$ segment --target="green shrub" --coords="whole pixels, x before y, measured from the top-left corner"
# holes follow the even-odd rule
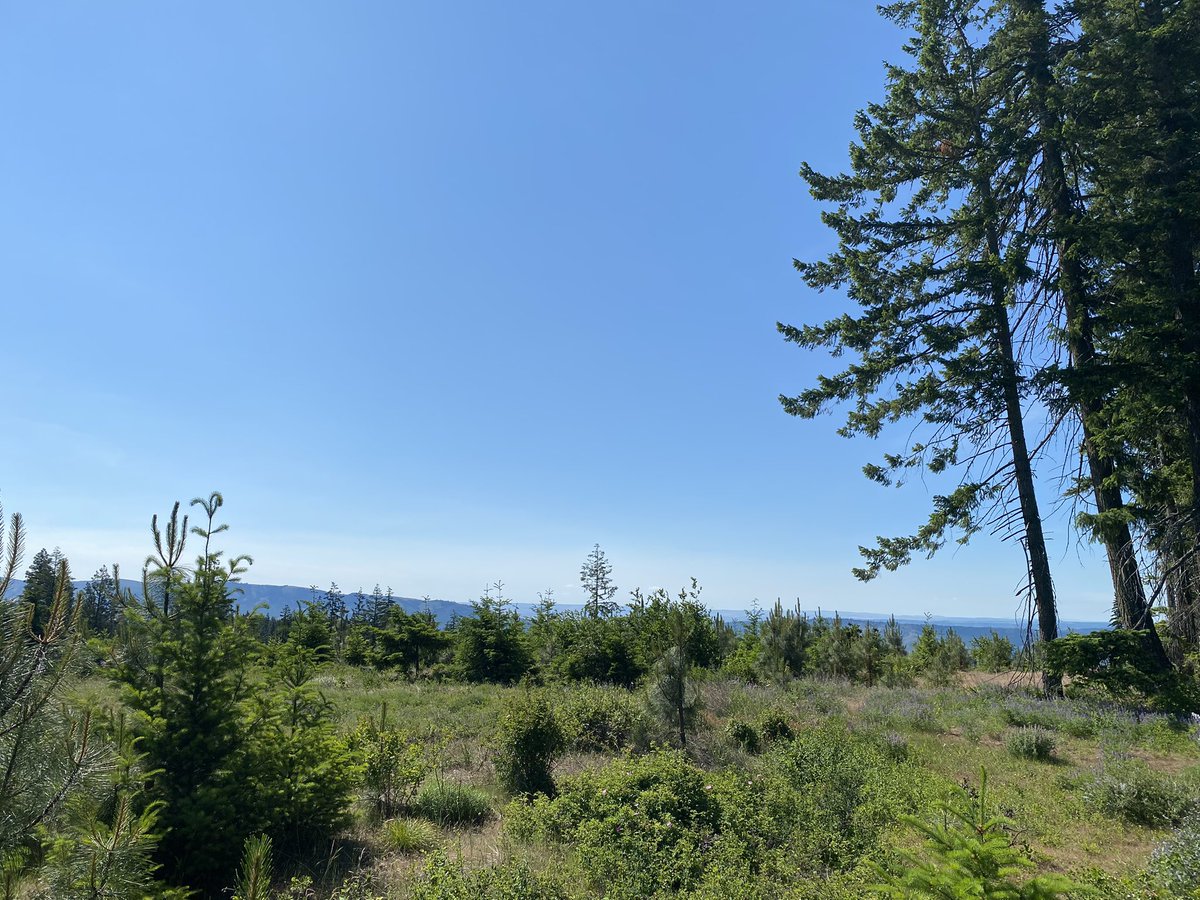
[[[367,799],[380,816],[389,816],[410,807],[422,782],[433,769],[440,745],[423,742],[404,732],[389,728],[387,720],[387,705],[382,703],[378,720],[372,717],[361,720],[349,739],[349,745],[363,771],[363,788]]]
[[[1145,763],[1132,758],[1109,756],[1099,772],[1084,785],[1084,798],[1098,811],[1134,824],[1155,827],[1166,827],[1176,825],[1197,808],[1197,800],[1193,792],[1176,779],[1153,772]]]
[[[1009,754],[1015,757],[1040,761],[1048,761],[1053,755],[1055,744],[1052,734],[1044,729],[1035,726],[1017,729],[1009,734],[1006,744]]]
[[[809,730],[789,744],[780,744],[752,771],[705,772],[679,752],[665,751],[620,759],[607,766],[562,779],[558,798],[511,804],[505,814],[507,835],[518,841],[542,840],[569,846],[585,861],[594,888],[613,900],[682,894],[703,897],[769,897],[780,883],[795,881],[795,872],[848,873],[864,858],[878,852],[881,832],[902,813],[914,811],[920,788],[916,769],[891,758],[868,737],[856,735],[836,724]]]
[[[633,898],[686,890],[699,882],[722,819],[722,805],[714,793],[718,782],[677,751],[658,751],[643,757],[621,759],[602,769],[563,779],[559,797],[552,801],[541,799],[523,812],[508,816],[511,833],[520,840],[537,836],[574,846],[587,865],[589,876],[612,898]]]
[[[498,780],[503,788],[513,794],[542,793],[553,796],[555,788],[551,770],[554,760],[565,748],[565,735],[544,692],[526,691],[510,700],[502,716],[494,750],[494,762]]]
[[[388,848],[403,853],[414,853],[425,852],[438,846],[438,835],[435,829],[427,822],[421,820],[404,818],[390,820],[384,823],[382,839]]]
[[[759,733],[751,724],[739,719],[731,719],[725,727],[724,732],[727,739],[733,744],[750,753],[758,753],[761,749],[761,742]]]
[[[578,614],[568,614],[558,618],[554,632],[558,647],[551,660],[551,667],[556,675],[570,681],[602,683],[632,687],[645,672],[636,658],[636,636],[632,634],[628,620],[622,617],[605,617],[595,618]]]
[[[880,737],[879,745],[885,756],[891,760],[902,763],[908,759],[910,750],[908,741],[904,736],[894,732],[888,732]]]
[[[634,697],[626,690],[616,687],[578,686],[571,689],[556,710],[568,744],[572,749],[587,752],[614,751],[629,745],[642,724],[643,715]]]
[[[470,785],[434,779],[423,786],[417,797],[414,809],[419,815],[444,827],[480,824],[491,815],[491,800],[485,792]]]
[[[971,655],[976,667],[985,672],[999,672],[1007,670],[1012,666],[1014,648],[1010,639],[992,630],[989,635],[973,638],[971,649]]]
[[[1200,895],[1200,816],[1193,815],[1174,835],[1155,850],[1148,868],[1151,875],[1157,883],[1171,892],[1171,896],[1180,897]]]
[[[764,741],[770,743],[792,740],[794,736],[790,723],[784,713],[776,709],[770,709],[763,712],[759,718],[758,729]]]
[[[1177,713],[1191,712],[1200,709],[1200,686],[1171,668],[1164,668],[1156,663],[1157,655],[1150,649],[1148,632],[1118,629],[1113,629],[1083,634],[1070,634],[1047,643],[1045,649],[1048,671],[1072,676],[1076,684],[1101,688],[1117,701],[1139,705],[1144,704],[1161,711]]]

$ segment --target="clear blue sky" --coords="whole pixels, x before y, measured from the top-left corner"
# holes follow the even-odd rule
[[[899,59],[900,36],[867,3],[542,3],[7,3],[0,12],[0,265],[5,400],[0,405],[0,500],[27,517],[32,547],[61,545],[79,578],[114,560],[132,576],[149,550],[149,515],[214,488],[225,492],[230,549],[256,556],[249,581],[369,588],[378,581],[403,594],[467,600],[498,579],[521,601],[550,586],[562,601],[579,601],[578,568],[594,542],[606,549],[620,588],[677,587],[695,574],[714,608],[799,597],[807,608],[1008,616],[1024,565],[1020,547],[984,540],[863,586],[849,575],[858,544],[917,525],[937,480],[893,492],[865,482],[859,468],[905,439],[899,432],[875,444],[838,439],[835,419],[803,423],[782,413],[776,396],[805,387],[828,363],[782,343],[773,324],[823,318],[839,301],[809,293],[790,265],[832,246],[796,171],[804,160],[826,169],[844,168],[853,111],[881,93],[883,59]],[[1075,619],[1107,617],[1106,570],[1058,517],[1049,523],[1062,613]]]

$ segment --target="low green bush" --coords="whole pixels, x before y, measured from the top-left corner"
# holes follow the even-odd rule
[[[1194,814],[1165,842],[1154,851],[1148,868],[1153,879],[1174,897],[1200,896],[1200,815]]]
[[[511,699],[504,710],[495,743],[493,759],[498,780],[503,788],[513,794],[524,794],[537,792],[554,795],[555,786],[551,770],[554,760],[565,748],[566,738],[547,695],[541,691],[523,691]]]
[[[418,794],[414,808],[419,815],[443,827],[480,824],[491,815],[491,800],[484,791],[469,785],[435,779],[426,783]]]
[[[724,728],[724,734],[730,743],[750,753],[760,753],[762,743],[758,732],[754,726],[742,720],[734,718],[730,720]]]
[[[1154,827],[1169,827],[1179,823],[1199,806],[1196,792],[1177,779],[1154,772],[1145,763],[1130,757],[1110,756],[1099,771],[1083,785],[1084,797],[1090,805],[1101,813],[1122,819],[1132,824]]]
[[[1015,757],[1046,762],[1052,758],[1056,745],[1052,733],[1042,728],[1033,726],[1016,729],[1009,734],[1006,743],[1009,754]]]
[[[758,725],[758,731],[764,741],[768,743],[791,740],[795,736],[786,715],[778,709],[768,709],[763,712],[759,718]]]
[[[900,815],[917,809],[922,777],[914,767],[895,760],[870,736],[851,733],[844,726],[832,724],[812,729],[763,755],[753,771],[705,772],[680,752],[664,751],[620,759],[603,768],[562,779],[558,798],[538,797],[528,803],[511,803],[504,814],[508,836],[519,842],[543,841],[569,846],[586,863],[592,886],[614,900],[681,894],[706,897],[727,896],[728,885],[740,885],[738,897],[772,896],[779,884],[794,882],[797,872],[821,873],[818,878],[848,873],[879,850],[881,832]]]
[[[362,770],[362,788],[374,811],[380,816],[389,816],[410,807],[422,782],[433,769],[441,748],[440,741],[422,741],[409,733],[389,727],[387,703],[381,705],[378,717],[363,717],[348,739],[348,746]]]
[[[878,743],[884,754],[890,759],[897,762],[903,762],[908,760],[910,751],[909,742],[904,736],[895,732],[889,732],[880,736]]]
[[[630,692],[620,687],[580,686],[571,689],[556,709],[570,749],[586,752],[598,752],[619,750],[633,743],[644,718],[641,706]]]

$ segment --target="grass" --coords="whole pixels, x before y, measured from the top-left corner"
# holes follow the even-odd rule
[[[439,834],[436,828],[428,822],[418,819],[403,818],[390,820],[383,824],[382,831],[383,843],[388,849],[406,854],[427,852],[440,845]]]
[[[759,771],[797,739],[833,718],[875,741],[889,759],[920,772],[935,797],[978,784],[981,767],[988,771],[989,791],[1011,834],[1035,863],[1034,872],[1064,873],[1098,887],[1100,896],[1163,900],[1173,895],[1148,889],[1151,858],[1170,861],[1172,874],[1183,870],[1199,852],[1200,742],[1196,731],[1171,719],[1086,700],[1046,701],[1009,684],[1002,675],[945,687],[888,688],[809,680],[753,685],[712,676],[701,684],[704,711],[698,731],[689,737],[689,756],[713,774]],[[509,807],[499,817],[490,748],[502,710],[515,688],[408,680],[335,665],[322,674],[319,685],[344,732],[387,703],[389,725],[444,749],[405,817],[379,822],[362,805],[352,831],[369,850],[360,862],[383,895],[406,896],[435,850],[469,868],[526,864],[549,873],[572,873],[573,897],[587,898],[588,862],[569,845],[520,843],[505,828]],[[550,697],[574,722],[573,747],[555,766],[556,778],[599,770],[628,755],[640,756],[652,742],[670,742],[671,732],[651,724],[644,744],[627,730],[644,715],[641,694],[612,688],[580,690],[567,686],[551,688]],[[117,694],[98,672],[74,688],[75,699],[93,706],[118,706]],[[781,891],[795,897],[844,896],[796,871],[779,874]],[[896,826],[881,833],[879,853],[916,848],[920,839]],[[1169,826],[1191,816],[1177,833]],[[849,887],[845,896],[867,896]]]
[[[458,827],[482,824],[492,813],[492,801],[489,795],[477,787],[452,781],[446,781],[439,778],[427,782],[418,794],[414,809],[417,814],[443,827]]]

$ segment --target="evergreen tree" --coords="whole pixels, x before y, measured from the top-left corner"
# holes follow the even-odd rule
[[[126,608],[126,649],[120,674],[127,687],[126,699],[137,714],[141,745],[153,774],[148,789],[150,798],[163,804],[160,822],[164,832],[157,853],[169,880],[213,893],[221,889],[235,865],[249,826],[245,805],[250,795],[245,760],[248,733],[241,706],[247,695],[246,669],[254,654],[254,642],[232,611],[231,588],[250,559],[244,555],[224,561],[211,540],[228,527],[214,522],[224,499],[217,492],[191,502],[205,513],[205,525],[188,530],[186,515],[180,524],[176,503],[163,534],[153,522],[156,554],[148,560],[142,601]],[[191,574],[179,566],[189,532],[204,542]]]
[[[787,341],[855,356],[854,363],[797,396],[781,398],[787,413],[811,418],[835,402],[854,401],[841,433],[877,437],[888,423],[923,420],[929,432],[905,452],[885,454],[883,464],[866,466],[867,476],[886,485],[902,480],[908,471],[924,467],[935,473],[958,469],[958,486],[935,499],[930,520],[909,537],[879,538],[877,548],[862,550],[868,564],[855,573],[865,579],[907,563],[913,552],[934,553],[954,531],[961,543],[984,527],[1013,528],[1027,551],[1030,594],[1043,640],[1057,636],[1057,612],[1033,475],[1034,456],[1025,432],[1025,406],[1037,398],[1017,350],[1039,344],[1032,316],[1012,316],[1030,274],[1028,243],[1020,229],[1026,209],[1025,187],[1032,161],[1028,152],[1013,154],[1009,148],[1024,147],[1023,126],[1006,105],[1012,86],[1012,71],[999,65],[988,42],[989,9],[969,0],[930,1],[883,6],[882,12],[915,33],[906,47],[913,67],[889,66],[886,101],[871,105],[856,119],[860,142],[851,148],[851,173],[826,177],[805,166],[803,174],[816,198],[836,205],[824,218],[839,235],[840,249],[819,264],[796,263],[810,286],[819,289],[845,287],[860,310],[817,326],[779,326]],[[1059,689],[1051,675],[1045,675],[1046,688]]]
[[[114,633],[118,623],[118,587],[107,566],[102,566],[93,576],[81,592],[82,616],[89,630],[96,634],[109,634]]]
[[[760,638],[760,665],[771,677],[799,676],[805,673],[808,650],[813,638],[811,623],[806,614],[797,605],[795,610],[784,611],[778,599],[761,625]]]
[[[521,679],[531,667],[532,659],[521,617],[511,606],[511,602],[503,596],[503,584],[498,582],[483,593],[480,599],[472,603],[473,616],[458,618],[453,635],[455,666],[461,677],[474,682],[512,683]]]
[[[702,707],[698,686],[693,675],[695,665],[689,651],[693,643],[693,631],[697,622],[681,604],[671,603],[666,612],[665,622],[668,640],[651,674],[649,681],[649,706],[675,731],[681,748],[687,748],[687,732],[693,729]]]
[[[69,605],[72,597],[69,564],[58,548],[51,552],[43,548],[35,554],[30,566],[25,573],[25,582],[20,601],[29,605],[31,609],[31,628],[35,634],[42,634],[44,630],[57,593],[61,585],[60,572],[65,580]]]
[[[312,683],[320,664],[313,650],[286,643],[273,648],[269,661],[268,691],[257,695],[247,749],[252,789],[245,799],[247,816],[272,838],[275,846],[304,851],[348,821],[348,812],[358,774],[347,745],[335,732],[330,704]]]
[[[595,544],[580,570],[580,580],[587,596],[585,608],[589,615],[596,618],[602,615],[611,615],[616,611],[617,605],[612,599],[619,589],[611,580],[612,568],[599,544]]]
[[[35,593],[39,607],[29,602],[0,602],[0,773],[0,857],[28,848],[35,828],[49,825],[68,800],[110,764],[110,757],[87,715],[74,715],[62,705],[61,688],[70,674],[79,643],[77,626],[78,610],[70,610],[70,588],[65,560],[60,560],[48,603]],[[24,543],[22,516],[14,514],[7,526],[0,508],[0,598],[6,593],[20,564]],[[40,563],[50,565],[52,556],[43,550]],[[40,628],[33,630],[34,616],[40,612]],[[40,566],[30,570],[40,577]]]

